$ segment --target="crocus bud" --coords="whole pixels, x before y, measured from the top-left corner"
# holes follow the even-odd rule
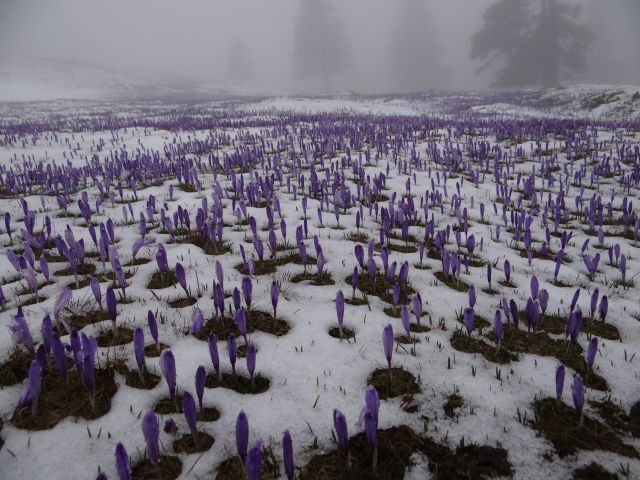
[[[171,398],[175,400],[176,386],[176,369],[174,356],[171,350],[168,348],[161,352],[159,364],[163,375],[167,383],[169,390]]]
[[[238,454],[243,463],[245,463],[247,455],[248,445],[249,428],[247,416],[243,410],[241,410],[238,415],[236,422],[235,430],[236,438],[236,446]]]
[[[270,291],[272,305],[274,314],[274,318],[276,318],[276,314],[279,297],[279,290],[277,282],[273,279]]]
[[[186,278],[186,274],[184,268],[181,263],[177,262],[175,268],[175,273],[180,285],[187,295],[189,295],[187,288]]]
[[[115,454],[116,462],[116,469],[118,474],[119,480],[131,480],[131,472],[128,455],[124,446],[122,443],[118,442],[116,446]]]
[[[232,371],[235,376],[235,366],[237,355],[237,345],[235,336],[232,334],[230,334],[227,342],[229,359],[232,367]]]
[[[196,394],[198,399],[199,409],[202,414],[203,408],[203,399],[204,391],[206,380],[206,372],[204,367],[200,365],[196,371],[195,380],[195,384]]]
[[[336,434],[336,438],[338,447],[338,452],[342,457],[347,457],[349,450],[349,440],[346,419],[342,412],[334,408],[333,413],[333,417],[334,429]]]
[[[291,436],[288,430],[283,431],[282,449],[283,447],[283,461],[285,474],[288,480],[294,480],[294,465],[293,452],[292,441]]]
[[[219,356],[217,345],[217,339],[216,335],[212,332],[210,332],[208,338],[208,343],[209,351],[212,363],[215,370],[218,375],[220,371]]]
[[[256,364],[256,353],[257,353],[255,345],[253,343],[249,343],[247,347],[246,354],[247,369],[249,373],[252,385],[253,385],[254,381],[254,376]]]
[[[563,391],[565,376],[565,365],[561,364],[557,366],[555,378],[556,388],[556,397],[559,401],[561,399]]]
[[[188,427],[191,433],[195,443],[197,443],[197,414],[195,402],[192,395],[187,391],[182,392],[182,407]]]
[[[591,369],[592,369],[594,361],[598,346],[598,341],[597,337],[592,337],[589,343],[587,353],[587,364],[590,370]]]
[[[575,408],[577,412],[581,413],[584,405],[584,386],[580,375],[576,373],[572,386],[572,397]]]
[[[159,427],[157,417],[153,411],[148,411],[143,418],[141,427],[146,444],[148,457],[154,465],[157,465],[160,459],[159,438]]]
[[[474,315],[475,317],[474,309],[469,307],[464,310],[464,323],[469,336],[470,336],[474,326]]]
[[[384,351],[385,356],[387,360],[389,369],[391,369],[391,364],[393,345],[394,340],[393,329],[391,324],[387,324],[383,330],[382,338]]]
[[[608,298],[605,294],[601,299],[599,309],[600,317],[603,323],[605,321],[608,311]]]
[[[143,373],[145,369],[145,360],[144,349],[145,345],[144,334],[142,327],[137,326],[134,331],[134,350],[136,361],[142,379],[143,377]]]
[[[153,339],[156,346],[157,347],[159,346],[158,335],[158,329],[157,322],[155,316],[151,310],[149,310],[147,316],[149,329]]]
[[[250,450],[247,456],[246,466],[247,472],[247,480],[261,480],[262,476],[263,441],[259,439]]]

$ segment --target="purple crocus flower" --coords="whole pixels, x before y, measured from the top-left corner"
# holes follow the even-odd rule
[[[67,383],[67,361],[64,347],[57,333],[53,333],[51,340],[51,348],[53,355],[56,368],[60,375],[63,377],[65,384]]]
[[[572,397],[575,409],[580,415],[579,427],[581,426],[583,418],[582,413],[583,408],[584,404],[584,386],[580,375],[576,374],[573,381],[572,386]]]
[[[228,338],[228,342],[227,343],[229,359],[232,367],[232,373],[235,378],[235,366],[237,355],[237,345],[235,336],[231,333]]]
[[[247,369],[249,373],[252,389],[254,385],[254,378],[256,363],[256,355],[257,351],[254,343],[249,343],[247,347],[246,354]]]
[[[503,326],[501,318],[501,310],[496,310],[494,321],[494,326],[493,331],[496,338],[496,342],[499,349],[504,335]]]
[[[197,413],[195,401],[192,395],[188,391],[184,391],[182,395],[182,407],[188,427],[191,433],[193,439],[196,446],[198,446],[197,418]]]
[[[96,302],[101,310],[102,310],[102,305],[101,301],[102,299],[102,295],[99,281],[95,277],[91,277],[90,282],[90,287],[95,298]]]
[[[32,408],[32,416],[36,417],[37,413],[38,398],[42,387],[42,373],[41,368],[37,360],[33,359],[30,365],[28,378],[25,380],[18,404],[18,408],[22,408],[30,404]]]
[[[17,315],[12,317],[12,322],[9,326],[12,340],[15,344],[24,346],[31,355],[35,355],[35,351],[32,337],[29,328],[23,315],[20,309]]]
[[[271,286],[270,293],[272,306],[273,308],[273,312],[274,318],[276,318],[276,314],[279,297],[279,288],[277,282],[273,279]]]
[[[204,317],[202,312],[197,306],[192,313],[191,320],[191,324],[189,328],[189,335],[199,335],[204,327]]]
[[[474,324],[474,319],[475,313],[473,308],[467,307],[464,311],[464,324],[469,336],[470,336],[473,330]]]
[[[185,292],[188,297],[190,297],[187,287],[186,278],[186,274],[184,268],[181,263],[177,262],[175,268],[175,273],[180,285]]]
[[[536,275],[533,275],[530,282],[531,293],[531,297],[534,301],[538,299],[539,289],[539,283]]]
[[[250,277],[244,276],[241,282],[241,285],[243,297],[249,311],[250,311],[251,307],[252,299],[252,282]]]
[[[246,316],[243,309],[240,309],[236,311],[234,318],[235,323],[240,333],[243,337],[246,345],[248,343],[247,336],[247,325]]]
[[[149,310],[147,317],[149,329],[157,349],[159,350],[159,343],[158,330],[157,321],[155,316],[151,310]]]
[[[537,325],[539,318],[539,306],[538,302],[529,297],[526,304],[526,316],[528,328],[529,332],[533,326],[534,329]]]
[[[557,366],[555,378],[556,388],[556,397],[559,402],[561,398],[563,391],[565,376],[565,365],[561,364]]]
[[[384,327],[382,337],[384,352],[388,364],[389,374],[391,377],[391,364],[393,347],[394,337],[392,325],[389,323]]]
[[[601,298],[600,302],[599,311],[600,317],[603,323],[604,323],[608,312],[608,299],[607,295],[605,295]]]
[[[543,314],[545,313],[548,305],[549,295],[548,291],[545,289],[543,289],[539,291],[538,296],[538,302],[540,306],[540,308]]]
[[[61,317],[61,313],[63,309],[67,306],[70,301],[72,297],[72,290],[68,287],[64,287],[58,295],[54,307],[54,318],[58,323],[62,323],[64,325],[68,332],[70,332],[70,328],[66,321]]]
[[[151,462],[156,466],[159,462],[160,458],[159,437],[159,426],[157,417],[153,411],[148,411],[143,418],[141,426],[147,449],[147,453]]]
[[[510,282],[511,270],[511,266],[509,261],[507,260],[506,259],[503,266],[504,272],[504,273],[507,282]]]
[[[468,294],[469,306],[472,308],[474,308],[476,301],[476,293],[474,285],[471,285],[468,290]]]
[[[173,354],[171,350],[168,348],[162,351],[160,355],[160,360],[159,362],[162,373],[167,383],[169,389],[170,395],[172,400],[175,400],[176,388],[176,372],[175,359]]]
[[[138,367],[139,377],[143,385],[144,383],[145,359],[144,351],[145,343],[144,337],[144,333],[142,328],[138,326],[134,331],[134,349],[136,361]]]
[[[336,437],[338,448],[338,452],[342,457],[347,458],[349,453],[349,439],[346,419],[344,415],[340,410],[334,409],[333,412],[333,420]]]
[[[420,325],[422,315],[423,311],[422,308],[422,302],[421,297],[419,293],[417,293],[413,296],[412,301],[412,308],[414,315],[415,315],[417,324]]]
[[[283,461],[285,474],[288,480],[293,480],[295,471],[293,453],[292,441],[291,436],[288,430],[283,431],[282,449],[283,447]]]
[[[263,445],[263,441],[259,439],[249,451],[247,455],[246,465],[247,475],[247,480],[261,480],[262,476]]]
[[[159,272],[166,273],[168,270],[168,263],[166,251],[163,245],[159,243],[158,248],[156,255],[156,260]]]
[[[587,351],[587,364],[590,371],[592,369],[595,358],[595,356],[597,352],[598,345],[598,341],[597,337],[592,337],[589,343]]]
[[[241,410],[238,415],[235,426],[236,446],[238,454],[243,464],[246,463],[248,446],[249,428],[248,420],[244,410]]]
[[[106,293],[106,300],[108,312],[112,323],[113,336],[117,338],[117,329],[116,325],[117,313],[117,303],[114,291],[112,287],[108,285]]]
[[[119,480],[131,480],[131,471],[129,463],[129,458],[126,449],[122,443],[118,442],[116,446],[115,452],[116,464],[116,468]]]
[[[212,363],[217,375],[220,376],[220,371],[219,354],[217,344],[217,339],[216,335],[212,332],[210,332],[208,338],[208,344],[210,356]]]
[[[596,287],[593,291],[591,296],[590,305],[590,314],[592,321],[594,317],[596,312],[599,295],[599,289]]]
[[[196,393],[198,400],[199,410],[202,415],[203,412],[203,399],[204,391],[206,380],[206,372],[204,367],[201,365],[196,369],[195,380],[195,385]]]
[[[341,289],[336,295],[336,300],[335,300],[337,316],[340,334],[340,338],[344,337],[343,336],[343,330],[344,308],[344,295]]]

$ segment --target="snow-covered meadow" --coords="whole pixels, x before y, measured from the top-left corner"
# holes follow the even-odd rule
[[[375,456],[377,478],[604,478],[605,472],[635,479],[640,475],[640,383],[638,379],[640,332],[639,270],[640,89],[584,86],[546,93],[414,95],[395,97],[239,98],[203,103],[65,101],[0,105],[0,478],[125,478],[129,467],[136,478],[289,478],[292,463],[296,478],[371,478]],[[159,440],[151,424],[158,420]],[[282,441],[285,429],[293,442]]]

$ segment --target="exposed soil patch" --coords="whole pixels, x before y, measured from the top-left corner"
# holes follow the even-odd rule
[[[193,305],[197,302],[197,298],[193,297],[189,296],[191,297],[179,298],[174,300],[168,301],[168,304],[173,308],[186,308]]]
[[[146,345],[144,350],[145,356],[152,358],[159,357],[161,351],[169,347],[168,345],[161,342],[160,341],[157,347],[154,342],[154,344]]]
[[[391,368],[391,380],[389,377],[389,371],[386,367],[374,371],[367,379],[367,385],[373,385],[377,390],[381,399],[386,399],[411,394],[419,393],[421,390],[413,374],[402,368]]]
[[[450,342],[452,347],[456,350],[467,353],[479,353],[486,359],[495,363],[504,364],[518,360],[517,356],[503,348],[497,349],[495,345],[490,345],[483,341],[473,337],[470,337],[464,333],[458,330],[453,333]]]
[[[176,394],[175,401],[170,398],[165,398],[157,403],[154,408],[154,412],[161,415],[176,414],[182,414],[182,398],[180,394]],[[215,407],[204,407],[203,411],[198,410],[198,420],[205,422],[217,421],[220,417],[220,413]]]
[[[183,242],[179,243],[188,243],[196,246],[202,249],[205,254],[210,255],[220,255],[232,252],[231,244],[224,242],[221,243],[217,242],[213,242],[208,238],[198,232],[187,235]]]
[[[423,441],[408,426],[401,426],[377,431],[378,450],[377,455],[377,470],[375,476],[372,470],[373,456],[373,448],[368,444],[365,434],[361,433],[349,439],[349,448],[351,463],[348,467],[345,459],[341,457],[336,449],[324,454],[314,456],[302,470],[300,477],[309,480],[342,479],[368,479],[403,480],[406,469],[412,464],[411,457],[414,452],[420,451],[423,446]]]
[[[605,422],[609,426],[619,432],[630,434],[636,438],[640,438],[640,407],[640,401],[633,406],[629,415],[619,406],[608,400],[606,401],[589,401],[590,405],[595,409]]]
[[[460,408],[464,405],[464,400],[459,394],[453,394],[448,397],[447,402],[443,406],[446,415],[451,418],[454,418],[457,414],[456,410]]]
[[[286,321],[275,318],[270,313],[254,310],[247,315],[247,332],[252,333],[257,330],[277,336],[285,335],[291,328]],[[232,332],[237,338],[241,335],[237,328],[233,319],[226,317],[223,318],[213,318],[208,321],[201,332],[196,337],[202,340],[207,340],[210,332],[215,333],[218,340],[227,340]]]
[[[601,450],[613,452],[632,458],[640,458],[638,452],[631,446],[623,443],[614,430],[596,420],[585,415],[582,427],[578,426],[579,416],[575,410],[562,402],[558,403],[554,398],[535,400],[534,407],[535,420],[531,423],[532,427],[538,431],[549,441],[554,445],[556,451],[561,458],[575,453],[579,450]]]
[[[153,273],[147,285],[147,289],[161,289],[170,287],[178,283],[178,279],[174,271],[164,272],[156,271],[158,272]]]
[[[133,331],[130,327],[119,325],[116,330],[118,336],[114,336],[113,328],[110,328],[100,331],[96,337],[96,341],[100,347],[110,347],[127,344],[133,341]]]
[[[330,273],[325,271],[321,275],[317,273],[313,273],[305,271],[305,272],[296,275],[291,278],[291,282],[295,283],[299,283],[305,281],[312,281],[315,285],[320,286],[334,285],[336,283],[332,278]]]
[[[230,389],[242,394],[259,394],[268,390],[270,386],[270,380],[259,375],[254,375],[254,383],[252,386],[250,378],[236,373],[235,378],[232,374],[222,373],[220,380],[215,373],[207,375],[205,386],[208,388],[223,388]]]
[[[185,453],[189,454],[207,451],[212,447],[215,441],[213,437],[205,432],[197,432],[197,446],[192,435],[190,434],[186,434],[173,442],[173,448],[176,453]]]
[[[513,473],[506,450],[489,446],[461,445],[454,452],[448,447],[417,435],[406,425],[377,431],[378,445],[378,467],[375,477],[372,471],[372,450],[363,432],[349,439],[349,445],[351,464],[348,469],[344,459],[340,457],[336,449],[328,453],[316,456],[302,469],[301,478],[308,480],[341,479],[339,480],[356,479],[400,480],[405,477],[405,471],[411,464],[411,456],[415,453],[422,452],[428,459],[430,472],[434,478],[444,478],[454,480],[463,480],[488,478],[501,476],[510,477]]]
[[[114,369],[95,370],[95,408],[91,408],[88,392],[78,371],[74,369],[68,372],[68,386],[60,375],[51,373],[45,374],[42,380],[42,391],[39,397],[37,415],[32,418],[30,406],[15,411],[11,419],[11,423],[18,428],[33,430],[43,430],[52,428],[66,417],[79,417],[89,420],[95,419],[107,414],[111,406],[111,400],[118,388],[114,378]]]
[[[85,312],[74,312],[64,318],[72,328],[79,330],[89,325],[105,321],[110,319],[109,315],[106,309],[101,310],[92,310]],[[59,333],[67,334],[64,327],[60,324],[58,329]]]
[[[609,472],[600,465],[594,462],[590,463],[590,464],[574,470],[572,477],[573,480],[618,480],[618,476]]]
[[[9,359],[0,364],[0,387],[15,385],[25,380],[29,374],[29,368],[33,357],[25,350],[21,348],[15,348],[10,355]]]
[[[355,332],[347,327],[343,326],[342,331],[342,339],[349,341],[353,339],[355,341]],[[328,332],[330,336],[340,339],[341,338],[340,334],[340,330],[338,326],[331,328]]]
[[[276,272],[278,266],[282,266],[291,263],[302,265],[302,260],[299,253],[290,253],[286,255],[275,259],[254,260],[254,275],[260,275],[271,274]],[[248,264],[240,263],[235,266],[234,268],[241,273],[249,275]],[[315,265],[316,259],[311,256],[307,256],[307,266]]]
[[[591,321],[586,318],[582,325],[582,332],[594,335],[600,338],[617,341],[621,339],[618,329],[610,323],[604,323],[600,321]],[[547,314],[540,317],[540,329],[552,334],[565,334],[567,321],[568,316],[552,315]],[[521,320],[526,321],[526,314],[523,310],[520,314]]]
[[[244,478],[246,476],[246,472],[239,457],[236,455],[225,460],[219,465],[215,479],[218,480],[236,480]],[[281,468],[275,456],[270,451],[270,447],[266,446],[264,447],[261,478],[263,480],[274,480],[280,477]]]
[[[583,379],[586,386],[598,390],[608,390],[608,385],[606,380],[593,371],[589,371],[585,360],[582,348],[576,344],[572,344],[568,349],[568,342],[563,340],[556,340],[552,338],[547,334],[543,332],[534,332],[530,333],[520,330],[516,332],[516,328],[506,328],[504,331],[504,337],[502,341],[502,347],[513,352],[534,354],[537,355],[554,357],[567,366],[577,371]],[[493,333],[489,333],[488,337],[493,337]]]
[[[457,291],[466,293],[469,287],[467,283],[463,281],[460,277],[454,278],[454,275],[445,275],[443,272],[439,271],[434,273],[434,275],[440,282]]]
[[[382,271],[376,274],[375,280],[370,277],[367,272],[361,270],[358,274],[358,289],[365,294],[376,296],[389,304],[393,304],[393,289],[398,279],[396,275],[387,285],[387,279]],[[406,284],[401,290],[398,304],[402,305],[409,303],[409,296],[415,293],[415,291],[410,284]],[[352,275],[349,275],[344,281],[351,286],[352,283]]]
[[[174,480],[181,474],[182,468],[182,461],[176,456],[161,456],[159,464],[156,467],[148,458],[133,467],[132,472],[132,480]]]

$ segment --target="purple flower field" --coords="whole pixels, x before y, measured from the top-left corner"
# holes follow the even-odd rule
[[[640,474],[640,277],[640,97],[634,88],[580,87],[505,94],[448,93],[384,97],[232,98],[204,103],[65,101],[0,105],[0,478],[201,479],[301,479],[638,478]]]

